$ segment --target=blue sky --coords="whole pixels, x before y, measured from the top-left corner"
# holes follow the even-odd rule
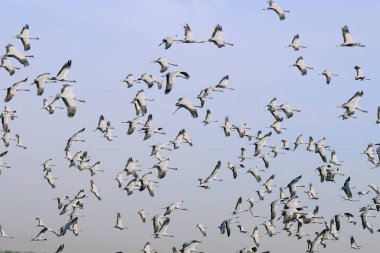
[[[256,196],[255,191],[262,187],[242,170],[235,181],[226,167],[227,160],[235,164],[241,147],[246,147],[252,157],[254,147],[234,133],[227,139],[219,127],[227,114],[234,125],[246,123],[254,134],[259,130],[268,131],[267,127],[273,123],[273,117],[262,107],[274,97],[281,103],[289,103],[302,111],[282,124],[287,128],[281,135],[273,134],[270,143],[277,146],[283,138],[293,142],[299,134],[316,139],[326,137],[326,142],[337,151],[338,158],[344,161],[341,169],[346,176],[337,178],[336,184],[321,184],[314,169],[322,164],[319,156],[300,150],[280,155],[263,174],[264,179],[276,173],[275,190],[265,201],[258,204],[256,212],[269,215],[269,204],[278,197],[278,186],[284,186],[298,175],[303,174],[302,184],[313,183],[320,195],[318,202],[308,201],[301,188],[302,200],[311,210],[317,204],[328,222],[335,213],[349,211],[359,215],[358,208],[370,202],[370,195],[363,197],[360,202],[344,202],[338,195],[346,177],[350,175],[355,191],[368,189],[367,184],[378,184],[379,171],[369,169],[371,165],[361,153],[369,143],[377,143],[378,125],[374,124],[378,105],[377,66],[379,36],[375,22],[380,3],[376,1],[277,1],[284,8],[290,10],[285,21],[280,21],[275,13],[261,10],[267,7],[266,1],[70,1],[64,2],[28,1],[6,1],[0,20],[2,24],[0,39],[3,46],[11,42],[20,49],[21,43],[13,38],[26,23],[30,25],[31,35],[40,37],[40,41],[32,41],[30,66],[19,71],[12,77],[0,68],[0,80],[4,89],[27,76],[31,82],[39,73],[50,72],[53,76],[67,60],[72,59],[72,67],[68,77],[78,80],[74,90],[77,97],[85,99],[87,104],[79,104],[76,116],[70,120],[61,109],[50,115],[42,110],[42,98],[35,95],[34,87],[31,93],[18,93],[8,105],[17,111],[18,118],[11,123],[11,134],[20,133],[28,149],[22,150],[11,145],[8,154],[4,159],[12,168],[2,170],[0,177],[0,223],[14,239],[0,239],[0,249],[28,250],[53,252],[61,243],[65,243],[65,252],[138,252],[148,240],[158,252],[166,252],[188,240],[197,239],[203,241],[199,248],[206,252],[234,252],[253,243],[251,239],[234,229],[232,237],[227,239],[216,229],[224,219],[229,218],[238,197]],[[149,156],[150,145],[173,139],[182,128],[186,128],[194,142],[194,147],[184,146],[172,152],[163,152],[179,170],[170,172],[160,183],[154,198],[150,198],[146,192],[137,192],[130,196],[119,190],[114,179],[130,156],[139,160],[145,171],[157,162]],[[81,230],[79,238],[70,234],[62,238],[51,237],[45,242],[29,242],[38,233],[34,218],[41,217],[49,225],[57,229],[67,221],[67,217],[59,216],[53,198],[67,194],[72,197],[80,188],[85,188],[88,195],[79,225]],[[153,73],[162,79],[158,66],[149,62],[161,56],[166,56],[180,67],[171,68],[190,73],[190,80],[178,79],[171,93],[167,95],[155,88],[148,90],[145,85],[138,84],[129,89],[120,82],[130,72],[137,78],[143,73]],[[63,151],[66,139],[83,127],[87,127],[83,137],[87,142],[75,144],[74,150],[88,150],[93,162],[100,160],[105,172],[93,177],[104,199],[100,202],[89,192],[90,176],[67,166]],[[127,127],[119,122],[134,118],[134,109],[130,102],[140,88],[144,88],[147,97],[156,100],[148,103],[148,111],[154,115],[154,126],[162,126],[167,134],[153,137],[143,143],[141,134],[125,135]],[[250,231],[259,224],[262,244],[259,250],[275,252],[306,251],[306,239],[288,238],[284,231],[272,238],[264,235],[263,220],[241,214],[241,223]],[[195,120],[183,109],[172,115],[178,97],[187,97],[193,101],[201,89],[214,85],[227,73],[230,77],[229,85],[236,90],[213,94],[214,99],[208,101]],[[149,212],[149,218],[160,212],[161,208],[181,199],[190,211],[173,213],[168,232],[175,234],[174,238],[153,239],[151,222],[141,223],[136,212],[142,208]],[[209,40],[216,23],[223,26],[225,40],[233,42],[233,47],[218,48],[210,43],[193,45],[177,44],[167,50],[157,46],[163,38],[177,34],[181,39],[186,22],[191,26],[196,40]],[[349,248],[349,235],[353,234],[365,252],[375,248],[375,236],[360,228],[344,223],[340,241],[329,242],[324,252],[342,251]],[[335,107],[349,99],[355,92],[361,90],[365,93],[359,104],[370,113],[357,113],[358,118],[344,121],[337,118],[344,110]],[[197,178],[208,176],[218,160],[222,160],[221,182],[214,182],[209,190],[197,188]],[[112,143],[105,140],[95,129],[100,113],[113,124],[116,137]],[[51,189],[43,178],[41,162],[51,157],[56,165],[52,174],[58,178],[56,190]],[[337,48],[342,41],[341,28],[347,24],[355,41],[365,44],[366,48]],[[313,69],[304,77],[292,65],[300,55]],[[306,48],[296,52],[286,47],[297,32]],[[113,229],[116,213],[120,211],[128,228],[125,232]],[[355,64],[361,66],[371,81],[353,81]],[[200,124],[208,107],[219,123],[204,127]],[[325,69],[331,69],[339,75],[327,86],[319,74]],[[52,84],[47,87],[44,99],[59,93],[62,84]],[[208,236],[204,239],[195,227],[198,222],[207,226]],[[262,161],[256,158],[243,162],[248,168],[256,165],[263,169]],[[309,225],[304,232],[312,234],[323,229],[323,225]],[[379,218],[373,218],[374,228],[379,229]],[[283,225],[278,222],[276,230],[280,231]]]

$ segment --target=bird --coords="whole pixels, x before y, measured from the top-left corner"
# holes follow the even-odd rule
[[[166,57],[160,57],[157,59],[151,62],[152,63],[158,63],[160,66],[160,73],[163,73],[167,71],[169,67],[170,66],[174,66],[178,67],[178,65],[176,64],[170,63],[169,58],[165,56]]]
[[[0,67],[4,68],[9,74],[11,76],[15,74],[16,70],[20,70],[20,68],[16,67],[13,66],[6,56],[2,56],[0,62]]]
[[[208,41],[213,43],[219,48],[224,47],[226,45],[233,46],[233,43],[228,42],[224,41],[223,35],[223,31],[222,26],[218,24],[215,28],[212,34],[212,36]]]
[[[46,238],[42,238],[43,234],[47,232],[48,230],[49,229],[45,226],[46,227],[43,227],[40,231],[35,237],[30,240],[33,241],[44,241],[48,240]]]
[[[304,192],[307,193],[309,199],[312,200],[317,200],[320,198],[317,195],[317,194],[312,184],[313,183],[309,183],[309,187],[308,191]]]
[[[6,45],[6,54],[3,56],[15,58],[17,61],[25,67],[29,66],[29,62],[28,62],[27,58],[32,58],[35,56],[31,55],[25,55],[25,56],[20,52],[19,52],[17,48],[11,44],[7,44],[9,45]]]
[[[81,100],[76,98],[73,92],[74,87],[68,84],[64,84],[62,88],[60,93],[56,95],[62,99],[67,109],[67,116],[70,118],[74,117],[76,113],[76,107],[77,109],[76,102],[77,101],[83,103],[87,102],[85,100]]]
[[[355,115],[356,110],[366,113],[369,111],[361,109],[358,106],[358,104],[364,93],[363,91],[358,91],[346,102],[340,106],[337,106],[343,108],[346,112],[348,117],[353,115],[354,113]],[[344,120],[344,116],[342,114],[343,118]]]
[[[40,109],[44,109],[50,114],[54,114],[55,110],[58,109],[65,109],[65,108],[58,106],[58,101],[59,103],[60,98],[59,96],[55,96],[52,102],[49,103],[46,99],[43,99],[43,107]]]
[[[237,202],[236,203],[235,208],[232,214],[234,215],[238,215],[239,213],[248,211],[248,209],[241,210],[243,209],[241,208],[242,202],[242,197],[239,197]]]
[[[293,38],[291,44],[290,44],[286,47],[291,47],[296,51],[297,51],[301,48],[307,48],[304,46],[300,45],[300,43],[299,34],[295,34]]]
[[[146,221],[146,213],[144,209],[142,209],[138,211],[138,213],[143,223],[147,222]]]
[[[183,28],[184,28],[184,39],[180,41],[183,43],[203,43],[206,41],[195,41],[193,37],[193,32],[188,24],[185,24]]]
[[[25,84],[27,82],[28,78],[26,78],[20,81],[15,83],[11,86],[6,89],[7,91],[6,98],[5,96],[4,102],[9,102],[14,96],[17,91],[31,91],[28,89],[21,89],[21,86]]]
[[[196,250],[196,246],[202,242],[196,240],[192,240],[187,242],[185,242],[182,246],[182,250],[181,248],[180,253],[190,253],[197,252],[201,253],[200,251]]]
[[[344,161],[339,161],[337,157],[336,152],[337,151],[333,150],[331,152],[331,158],[329,162],[333,164],[338,166],[342,164],[341,163]]]
[[[345,182],[342,188],[341,188],[345,193],[348,199],[351,199],[353,195],[352,194],[351,190],[352,188],[350,186],[350,177],[348,177]]]
[[[57,249],[55,253],[59,253],[63,251],[64,247],[64,244],[61,244],[58,249]]]
[[[275,2],[271,0],[268,0],[269,7],[268,7],[262,10],[273,10],[278,16],[281,21],[285,20],[285,13],[290,12],[289,10],[285,10],[281,7]]]
[[[173,35],[175,36],[169,36],[163,39],[162,42],[158,45],[161,46],[163,44],[165,44],[164,48],[167,49],[169,49],[175,41],[176,42],[180,42],[182,41],[177,39],[177,35]]]
[[[283,132],[280,130],[284,130],[288,129],[286,128],[281,127],[282,122],[284,118],[279,118],[281,119],[276,120],[273,124],[268,127],[268,128],[272,128],[275,132],[276,134],[280,134]]]
[[[290,118],[293,117],[295,111],[296,112],[300,112],[300,110],[299,109],[295,109],[289,104],[288,103],[280,105],[279,109],[286,115],[286,118]]]
[[[256,180],[258,183],[262,181],[260,180],[262,180],[260,175],[259,172],[259,171],[263,171],[264,170],[260,170],[256,167],[253,167],[249,169],[245,174],[249,173],[253,176],[254,176]]]
[[[225,89],[234,90],[236,89],[228,87],[229,79],[229,75],[225,75],[218,83],[215,87],[216,88]]]
[[[166,216],[170,214],[171,214],[172,211],[177,210],[182,210],[186,211],[188,210],[187,208],[183,208],[182,205],[184,201],[177,201],[172,203],[168,206],[162,209],[165,209],[165,211],[163,215]]]
[[[180,108],[183,108],[189,111],[189,112],[193,118],[197,118],[198,116],[197,107],[199,106],[195,106],[188,98],[181,98],[183,97],[179,98],[175,105],[178,108],[171,114],[175,114]]]
[[[16,147],[21,147],[19,148],[27,149],[27,147],[23,144],[21,139],[19,135],[20,134],[15,134],[16,140]]]
[[[326,69],[319,75],[321,75],[325,76],[326,80],[326,84],[329,85],[331,81],[331,78],[334,76],[338,76],[338,75],[333,73],[331,70],[327,69]]]
[[[301,187],[303,186],[298,186],[297,184],[302,177],[302,175],[301,175],[297,177],[292,180],[285,188],[289,188],[290,194],[291,199],[292,197],[296,197],[297,196],[296,191],[297,187]]]
[[[72,62],[71,60],[68,60],[62,67],[59,71],[56,76],[51,78],[51,80],[54,80],[64,82],[76,82],[76,80],[69,80],[67,79],[69,71],[70,71]]]
[[[220,171],[221,167],[221,161],[219,160],[215,166],[212,172],[207,178],[203,180],[204,179],[199,179],[200,182],[205,185],[208,186],[207,184],[211,182],[212,181],[222,181],[222,180],[217,178],[218,175]]]
[[[74,143],[72,142],[78,141],[82,142],[86,141],[84,140],[79,139],[79,135],[85,131],[85,128],[83,128],[81,129],[72,135],[67,141],[64,151],[68,151],[71,147],[71,145]]]
[[[29,32],[29,26],[27,23],[22,29],[19,35],[15,36],[14,37],[21,40],[22,43],[24,47],[24,51],[26,51],[30,50],[30,40],[39,40],[39,37],[30,37]]]
[[[14,238],[12,237],[7,235],[4,230],[1,224],[0,226],[0,238]]]
[[[360,43],[355,42],[352,38],[352,37],[350,33],[347,25],[346,25],[341,28],[342,30],[343,40],[344,40],[342,44],[337,45],[337,46],[344,47],[353,47],[357,46],[360,47],[364,47],[366,46]]]
[[[158,89],[162,89],[162,80],[158,80],[153,74],[149,74],[145,73],[143,74],[142,74],[140,78],[137,79],[138,82],[142,81],[146,84],[149,89],[152,88],[155,83],[157,84]]]
[[[44,73],[39,75],[34,79],[34,81],[31,85],[35,84],[37,88],[37,95],[40,96],[44,93],[45,88],[45,84],[49,83],[53,83],[57,81],[51,80],[50,75],[50,73]]]
[[[125,226],[124,228],[123,222],[121,216],[122,215],[118,212],[117,211],[117,215],[115,228],[120,229],[118,230],[123,230],[127,228]]]
[[[105,119],[103,115],[100,115],[99,118],[97,128],[94,130],[92,131],[97,131],[98,129],[101,133],[105,133],[107,129],[107,124]]]
[[[275,174],[272,174],[263,185],[265,188],[267,193],[271,193],[272,191],[272,187],[275,176]]]
[[[123,122],[120,123],[127,123],[128,125],[127,135],[131,135],[134,131],[136,129],[137,125],[143,125],[142,121],[140,120],[141,118],[141,116],[138,116],[134,118],[134,119]]]
[[[52,188],[54,189],[55,188],[54,179],[58,179],[57,178],[53,178],[52,174],[50,170],[49,170],[47,171],[46,172],[46,173],[44,177]]]
[[[154,101],[151,99],[147,99],[144,93],[144,91],[145,90],[141,89],[136,93],[135,97],[131,103],[133,103],[135,106],[136,112],[136,116],[139,116],[141,112],[143,116],[144,115],[147,113],[147,101]]]
[[[97,188],[93,180],[90,181],[91,185],[91,190],[90,190],[100,202],[101,198],[101,197],[98,190],[97,189]]]
[[[165,94],[169,94],[172,89],[176,78],[179,77],[186,79],[189,79],[190,77],[190,76],[187,72],[181,71],[176,71],[172,72],[168,72],[165,76],[166,77],[166,81]]]
[[[358,80],[362,81],[365,80],[372,80],[368,78],[364,75],[362,68],[356,65],[354,68],[356,71],[356,75],[354,79],[354,80]]]
[[[377,117],[376,124],[379,124],[380,122],[380,106],[378,106],[377,111]]]
[[[360,249],[362,246],[357,245],[353,236],[351,234],[350,238],[350,242],[352,250],[353,249]]]
[[[236,179],[238,174],[237,175],[237,170],[240,168],[245,168],[244,164],[241,163],[235,164],[234,165],[229,162],[227,162],[227,168],[231,170],[233,174],[233,178]]]
[[[292,66],[291,64],[290,67],[297,67],[297,69],[301,72],[301,76],[302,74],[303,76],[307,74],[307,70],[310,69],[312,70],[313,68],[306,65],[302,56],[301,56],[297,58],[296,63],[295,62]]]
[[[209,124],[214,122],[218,122],[217,120],[213,120],[211,112],[208,108],[206,111],[206,115],[204,120],[202,122],[204,125],[205,126]]]
[[[162,131],[164,129],[160,127],[158,128],[148,127],[144,127],[139,130],[140,132],[141,130],[144,134],[144,136],[143,140],[147,140],[148,139],[155,134],[160,134],[165,135],[166,133]]]
[[[207,234],[206,235],[205,226],[202,224],[197,224],[196,226],[200,231],[205,238]]]
[[[140,83],[140,81],[138,80],[134,80],[133,74],[131,73],[129,73],[125,78],[125,79],[120,82],[124,82],[126,83],[128,88],[130,88],[136,83]]]

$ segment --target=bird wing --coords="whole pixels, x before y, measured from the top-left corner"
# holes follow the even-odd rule
[[[59,71],[57,75],[56,74],[56,79],[59,80],[65,80],[67,79],[68,71],[70,70],[72,61],[70,60],[68,60],[62,67]]]

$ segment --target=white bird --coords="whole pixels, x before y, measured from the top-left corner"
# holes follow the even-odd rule
[[[19,135],[17,134],[15,134],[16,138],[16,146],[24,149],[27,149],[27,147],[23,144],[21,139]]]
[[[73,92],[74,87],[70,85],[66,84],[64,84],[62,88],[60,93],[56,95],[62,98],[62,99],[66,106],[67,110],[67,115],[68,117],[72,117],[75,115],[76,111],[76,101],[83,103],[87,102],[86,101],[75,98],[75,96]]]
[[[238,215],[239,213],[248,211],[250,210],[246,209],[242,210],[241,205],[242,207],[242,197],[239,197],[236,203],[235,208],[232,214],[234,215]]]
[[[143,253],[156,253],[156,251],[150,247],[150,242],[147,242],[144,246],[143,251],[142,249]]]
[[[319,75],[321,75],[325,76],[326,80],[326,82],[327,86],[329,83],[330,85],[331,79],[333,76],[338,76],[338,75],[333,73],[331,70],[327,69],[326,69]]]
[[[223,128],[225,136],[227,137],[230,136],[232,129],[232,125],[229,121],[229,117],[227,116],[226,116],[224,121],[224,125],[220,127],[222,127]]]
[[[179,98],[175,105],[178,108],[172,113],[174,114],[181,108],[183,108],[189,111],[189,112],[193,118],[197,118],[198,116],[197,107],[199,106],[195,106],[188,98],[181,98],[183,97]]]
[[[172,211],[177,210],[183,210],[187,211],[188,210],[187,208],[183,208],[182,205],[184,201],[177,201],[172,203],[168,206],[162,209],[166,209],[163,215],[166,216],[170,214],[171,214]]]
[[[142,74],[140,78],[137,79],[137,81],[142,81],[146,84],[149,89],[152,88],[155,83],[157,84],[158,89],[162,89],[162,80],[158,80],[153,74],[149,74],[145,73],[143,74]]]
[[[158,63],[160,66],[160,73],[165,73],[163,72],[167,71],[170,66],[179,66],[176,64],[170,63],[169,58],[165,56],[166,57],[161,57],[153,61],[152,63]]]
[[[146,221],[146,213],[144,209],[142,209],[138,211],[138,213],[143,223],[147,222]]]
[[[141,82],[138,80],[134,80],[133,73],[132,75],[131,73],[127,75],[124,80],[120,81],[123,82],[125,82],[126,83],[128,88],[130,88],[134,85],[132,84],[139,83]]]
[[[293,66],[298,68],[298,69],[301,73],[301,75],[306,75],[307,73],[307,69],[314,69],[311,67],[309,67],[306,65],[302,56],[298,57],[295,64],[289,66],[291,67]]]
[[[172,45],[174,42],[178,42],[182,41],[177,39],[177,35],[174,36],[169,36],[163,39],[161,43],[158,45],[161,46],[163,44],[165,44],[165,49],[169,49]]]
[[[74,143],[72,142],[78,141],[82,142],[86,141],[84,140],[79,139],[79,135],[85,131],[85,128],[82,128],[82,129],[73,134],[67,141],[66,146],[64,150],[64,151],[68,151],[71,147],[71,145]]]
[[[217,178],[221,168],[221,161],[219,160],[213,170],[211,174],[205,179],[198,179],[198,182],[199,180],[201,184],[200,186],[207,189],[209,188],[208,183],[210,183],[212,181],[222,181],[222,180]]]
[[[157,175],[159,179],[161,179],[165,177],[169,169],[174,170],[178,170],[178,168],[170,167],[169,166],[170,161],[168,157],[168,159],[162,159],[156,164],[151,168],[156,168],[158,171],[158,175]]]
[[[258,228],[259,227],[255,226],[253,231],[251,235],[251,237],[254,241],[257,248],[258,247],[260,246],[259,238],[260,236],[258,232]]]
[[[127,162],[124,168],[124,170],[127,174],[128,175],[132,175],[136,178],[138,178],[137,171],[141,171],[140,170],[136,168],[141,165],[138,164],[138,160],[133,160],[133,158],[131,157],[129,157]]]
[[[271,125],[270,126],[269,128],[273,128],[273,129],[277,134],[281,134],[283,132],[280,130],[284,130],[288,129],[286,128],[281,127],[281,126],[283,119],[284,118],[281,118],[277,120]]]
[[[356,110],[367,113],[368,111],[360,109],[358,106],[358,104],[364,93],[362,92],[364,91],[358,91],[345,103],[337,107],[340,107],[346,110],[347,116],[353,116],[351,115],[355,114]],[[343,119],[345,119],[342,114]]]
[[[363,70],[358,66],[357,65],[353,68],[356,70],[356,75],[354,79],[357,80],[363,81],[364,80],[372,80],[368,78],[364,75],[364,74]]]
[[[267,193],[271,193],[272,191],[272,187],[275,176],[275,174],[272,174],[263,185],[265,188]]]
[[[96,197],[100,202],[101,198],[98,190],[97,189],[97,188],[93,180],[90,181],[91,185],[91,190],[90,190]]]
[[[193,33],[189,25],[187,24],[185,24],[184,29],[184,39],[180,42],[185,43],[203,43],[206,41],[195,41],[193,37]]]
[[[304,46],[300,45],[300,43],[299,34],[296,34],[293,38],[291,44],[286,47],[291,47],[296,51],[297,51],[301,48],[307,48]]]
[[[98,129],[101,133],[105,133],[107,129],[107,123],[103,115],[100,115],[99,118],[97,128],[94,130],[92,131],[97,131]]]
[[[127,122],[120,122],[122,123],[126,123],[128,124],[128,128],[127,133],[129,135],[131,135],[139,124],[142,125],[143,125],[142,121],[140,120],[141,118],[141,116],[138,116],[134,118],[134,119],[126,121]]]
[[[261,177],[259,173],[259,171],[263,171],[264,170],[260,170],[256,167],[253,167],[249,169],[246,173],[246,174],[249,173],[253,176],[254,176],[257,182],[261,182]]]
[[[100,161],[97,161],[97,162],[87,168],[88,169],[90,170],[91,176],[93,176],[98,172],[104,172],[104,170],[99,169],[100,165]]]
[[[12,237],[7,235],[2,227],[2,225],[0,225],[0,238],[14,238]]]
[[[377,117],[376,124],[379,124],[380,122],[380,106],[378,106],[377,111]]]
[[[44,233],[48,231],[48,229],[45,225],[35,237],[30,240],[33,241],[44,241],[48,240],[46,238],[42,238],[42,237],[44,234]]]
[[[9,102],[14,96],[17,91],[31,91],[28,89],[21,89],[21,86],[25,84],[26,83],[28,78],[25,78],[25,79],[15,83],[11,86],[6,89],[7,91],[6,98],[5,96],[4,102]]]
[[[344,40],[342,44],[337,45],[337,46],[344,47],[353,47],[357,46],[361,47],[365,47],[366,46],[360,43],[355,42],[352,38],[351,34],[350,33],[347,25],[346,25],[341,28],[342,30],[343,40]]]
[[[172,72],[169,72],[165,75],[166,79],[165,95],[166,94],[170,93],[174,85],[175,80],[178,76],[179,77],[186,79],[189,79],[190,77],[190,76],[187,72],[181,71],[176,71]]]
[[[201,122],[204,123],[204,127],[205,126],[209,124],[214,122],[218,122],[217,120],[213,120],[211,112],[208,108],[206,111],[206,115],[204,120]]]
[[[357,245],[353,236],[351,234],[350,239],[351,248],[356,249],[360,249],[362,246]]]
[[[296,112],[300,112],[300,110],[299,109],[295,109],[289,104],[288,103],[280,105],[279,109],[286,115],[286,118],[290,118],[293,117],[295,111]]]
[[[0,67],[4,68],[9,74],[10,75],[12,76],[15,72],[15,70],[20,70],[20,68],[16,67],[15,68],[7,58],[6,56],[2,56],[1,59],[0,63]]]
[[[206,233],[205,227],[206,228],[203,224],[197,224],[196,226],[200,231],[205,238],[207,234]]]
[[[116,223],[115,228],[120,229],[118,230],[123,230],[127,228],[125,226],[124,228],[123,222],[121,216],[122,215],[118,212],[117,211]]]
[[[147,101],[154,101],[151,99],[147,99],[144,93],[144,90],[142,89],[140,89],[135,96],[135,97],[131,103],[133,103],[135,106],[136,112],[136,116],[140,116],[139,115],[141,112],[143,116],[144,115],[147,113]]]
[[[196,240],[192,240],[187,242],[186,242],[182,245],[182,249],[179,251],[182,253],[193,253],[197,252],[201,253],[202,252],[195,249],[197,245],[201,243],[201,242]]]
[[[107,121],[106,128],[106,130],[103,136],[109,141],[111,141],[114,139],[111,139],[118,136],[112,134],[112,129],[115,129],[111,126],[111,122],[109,121]]]
[[[304,193],[307,193],[309,199],[312,200],[317,200],[320,198],[317,195],[317,194],[312,184],[313,183],[309,183],[309,189]]]
[[[148,127],[144,127],[139,130],[140,132],[141,130],[144,134],[144,136],[143,140],[147,140],[148,139],[155,134],[160,134],[165,135],[166,133],[162,131],[164,129],[160,127],[158,128]]]
[[[262,10],[273,10],[278,16],[281,21],[285,20],[285,13],[288,12],[289,12],[289,10],[285,10],[276,3],[271,0],[268,0],[269,7],[268,7],[265,9]]]
[[[234,88],[232,88],[228,87],[229,77],[229,75],[225,75],[218,83],[215,87],[216,88],[225,89],[234,90]]]
[[[44,93],[45,88],[45,84],[49,83],[53,83],[57,81],[55,81],[51,80],[50,75],[50,73],[44,73],[39,75],[35,78],[33,83],[31,83],[31,85],[35,84],[37,88],[37,95],[40,96]]]
[[[14,58],[21,64],[25,67],[29,66],[28,60],[27,59],[28,57],[32,58],[35,56],[31,55],[27,55],[25,56],[19,52],[17,48],[11,44],[8,44],[6,47],[6,53],[4,56],[8,57],[12,57]]]
[[[336,154],[335,150],[332,150],[331,153],[331,158],[329,162],[333,164],[338,166],[342,164],[341,163],[344,161],[339,161]]]
[[[119,172],[116,177],[115,179],[118,183],[118,187],[121,188],[124,181],[124,179],[123,172]]]
[[[254,156],[258,156],[263,148],[268,146],[267,142],[272,134],[272,132],[270,132],[264,135],[255,142],[254,145],[255,147]]]
[[[10,131],[8,128],[5,132],[4,130],[4,133],[1,139],[2,139],[5,147],[8,147],[10,144],[11,139],[13,141],[17,140],[16,139],[10,138]]]
[[[24,51],[26,51],[30,50],[30,40],[39,40],[39,38],[37,37],[31,37],[29,33],[29,26],[27,23],[22,29],[19,35],[15,36],[18,39],[20,39],[24,47]]]
[[[237,170],[240,168],[245,168],[244,164],[241,163],[235,164],[234,165],[229,162],[227,162],[227,168],[231,170],[233,174],[233,178],[236,179],[238,174],[237,175]]]
[[[222,26],[218,24],[215,28],[212,34],[212,37],[207,41],[214,43],[218,48],[225,47],[223,46],[227,45],[233,46],[233,44],[228,42],[225,42],[223,36],[223,31]]]
[[[159,230],[154,234],[155,238],[154,236],[155,240],[156,238],[160,238],[160,236],[173,237],[174,237],[174,235],[170,235],[166,233],[168,232],[166,231],[170,222],[170,218],[168,217],[163,217],[162,219],[162,223]]]
[[[44,177],[52,188],[54,189],[55,188],[54,179],[58,179],[57,178],[53,178],[52,174],[50,170],[49,170],[47,171],[46,172],[46,173]]]
[[[46,99],[43,99],[43,107],[40,109],[45,109],[49,114],[53,114],[54,113],[56,109],[65,109],[65,108],[58,106],[58,103],[60,98],[59,96],[55,96],[52,102],[49,103]]]
[[[76,82],[76,80],[69,80],[67,79],[69,71],[70,71],[72,62],[71,60],[68,60],[62,67],[59,71],[56,76],[51,78],[51,80],[55,80],[65,82]]]

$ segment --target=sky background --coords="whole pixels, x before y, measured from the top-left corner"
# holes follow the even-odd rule
[[[367,184],[379,184],[380,170],[370,170],[371,165],[361,153],[369,143],[378,143],[379,126],[375,124],[379,90],[376,77],[379,36],[376,23],[380,1],[278,1],[283,8],[289,10],[284,21],[280,21],[274,12],[264,11],[267,1],[175,1],[171,0],[149,1],[73,1],[57,2],[16,0],[3,2],[0,41],[4,48],[9,42],[21,49],[21,42],[14,38],[25,24],[29,24],[32,36],[38,36],[40,40],[32,41],[30,53],[34,55],[28,68],[23,67],[12,76],[0,68],[0,82],[3,89],[27,77],[30,82],[38,75],[45,72],[55,75],[67,60],[73,60],[69,78],[77,80],[74,91],[77,97],[86,100],[86,104],[79,104],[74,118],[66,118],[66,110],[57,110],[52,116],[42,109],[42,99],[59,93],[62,84],[49,84],[42,97],[36,97],[34,85],[31,92],[17,93],[8,105],[17,111],[18,118],[10,123],[11,134],[19,133],[28,149],[24,150],[11,145],[5,160],[12,168],[2,170],[0,177],[0,224],[13,239],[0,239],[0,249],[27,250],[42,252],[54,252],[62,242],[66,252],[139,252],[147,241],[159,252],[170,252],[171,248],[193,239],[204,242],[197,248],[205,252],[232,252],[253,245],[253,240],[234,227],[230,238],[220,234],[218,227],[223,220],[230,218],[238,197],[258,199],[255,191],[263,187],[242,169],[235,181],[226,166],[227,162],[237,163],[241,147],[246,147],[251,157],[254,149],[246,139],[240,139],[235,132],[226,139],[220,126],[227,114],[233,124],[247,123],[254,135],[259,130],[266,132],[275,119],[263,107],[275,96],[280,103],[289,103],[302,112],[282,123],[287,128],[281,135],[273,134],[269,144],[278,146],[283,138],[293,143],[299,134],[303,134],[305,142],[310,135],[316,140],[326,136],[326,143],[335,149],[339,159],[344,161],[341,170],[346,176],[336,178],[336,183],[320,183],[316,168],[323,164],[318,155],[307,152],[303,147],[271,160],[270,168],[261,174],[264,181],[274,173],[276,186],[273,192],[255,206],[256,214],[270,215],[269,203],[278,198],[278,187],[285,186],[294,178],[302,174],[301,184],[308,185],[311,181],[320,195],[320,201],[309,201],[300,187],[301,201],[312,210],[316,204],[328,222],[333,215],[344,212],[352,212],[360,222],[358,208],[372,202],[373,192],[356,202],[345,202],[339,197],[344,180],[349,176],[355,192],[368,189]],[[139,160],[145,172],[157,162],[150,155],[150,145],[174,139],[183,127],[194,141],[193,148],[183,144],[180,149],[163,153],[179,171],[171,171],[160,181],[154,199],[145,191],[128,196],[118,188],[114,178],[123,168],[129,156]],[[70,233],[59,239],[48,234],[46,242],[30,242],[37,232],[35,217],[41,217],[47,225],[57,229],[67,222],[68,216],[59,216],[54,198],[65,195],[72,197],[83,187],[88,194],[79,221],[80,234],[77,238]],[[145,84],[138,84],[129,89],[120,81],[130,72],[137,78],[144,73],[152,73],[160,77],[159,66],[148,62],[164,55],[180,66],[168,69],[189,72],[190,80],[177,79],[172,91],[167,95],[155,87],[148,90]],[[69,167],[63,153],[67,138],[84,126],[87,130],[81,135],[87,142],[74,144],[73,151],[88,150],[92,163],[99,161],[104,172],[93,177],[102,197],[100,203],[90,192],[90,174]],[[280,222],[276,222],[276,230],[282,232],[272,238],[265,235],[264,220],[242,213],[239,221],[250,232],[257,224],[262,235],[260,251],[283,252],[305,252],[307,236],[300,240],[287,237]],[[128,127],[120,122],[135,118],[134,107],[130,102],[141,87],[145,90],[146,97],[156,100],[148,103],[148,113],[154,114],[153,126],[162,127],[166,133],[142,142],[142,134],[125,135]],[[236,90],[213,94],[214,99],[206,101],[204,109],[198,109],[199,117],[195,120],[183,109],[172,115],[178,97],[186,97],[197,103],[196,96],[200,90],[215,84],[227,73],[230,77],[229,85]],[[183,27],[187,22],[192,28],[195,40],[208,40],[217,24],[223,25],[225,41],[234,43],[233,47],[218,48],[212,44],[176,44],[167,50],[158,46],[164,37],[176,35],[183,37]],[[343,222],[339,240],[330,242],[321,252],[336,252],[349,250],[349,236],[353,234],[365,252],[375,251],[377,235]],[[168,230],[175,238],[153,239],[151,218],[171,203],[182,199],[189,212],[173,212]],[[343,120],[336,118],[344,112],[337,107],[361,90],[365,93],[359,105],[369,113],[357,113],[357,119]],[[197,179],[208,176],[218,160],[222,161],[221,182],[212,182],[209,190],[199,189]],[[93,132],[102,113],[112,123],[116,137],[110,143],[98,132]],[[354,40],[366,44],[366,48],[340,48],[335,45],[342,43],[341,28],[347,24]],[[58,178],[55,189],[51,189],[43,177],[41,163],[50,158],[54,161],[53,175]],[[307,65],[314,68],[304,77],[291,65],[302,55]],[[296,52],[286,47],[297,32],[306,48]],[[208,107],[219,122],[205,127],[201,123]],[[354,81],[356,64],[361,66],[371,81]],[[127,227],[123,232],[115,229],[116,212],[120,212]],[[320,73],[329,68],[338,75],[327,85]],[[314,233],[323,229],[323,225],[307,225],[304,230],[314,238]],[[257,166],[264,170],[262,161],[255,158],[244,162],[246,168]],[[147,223],[142,224],[136,212],[143,208],[149,213]],[[204,239],[195,226],[202,222],[207,228],[208,236]],[[376,231],[380,226],[379,218],[369,218]],[[6,91],[0,91],[0,97],[5,97]],[[12,64],[21,67],[12,58]]]

